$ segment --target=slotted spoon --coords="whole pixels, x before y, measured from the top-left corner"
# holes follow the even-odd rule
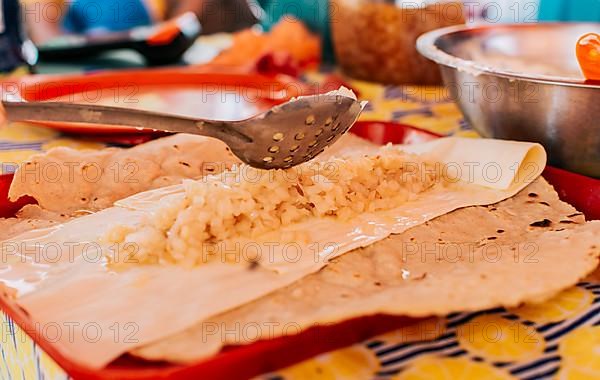
[[[121,125],[167,132],[188,133],[212,137],[222,140],[240,160],[254,167],[265,169],[288,168],[312,159],[342,136],[354,123],[362,110],[363,105],[353,98],[333,93],[298,98],[274,107],[267,111],[248,119],[237,121],[223,121],[198,119],[169,114],[115,107],[59,102],[37,102],[3,101],[8,119],[14,121],[34,121],[75,122],[111,125]]]

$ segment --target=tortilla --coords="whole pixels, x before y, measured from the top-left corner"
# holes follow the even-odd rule
[[[430,155],[443,164],[455,163],[461,168],[478,156],[478,165],[499,165],[495,176],[486,178],[465,170],[458,177],[463,180],[436,192],[426,192],[423,196],[396,209],[364,214],[349,221],[318,219],[284,228],[280,232],[296,229],[304,232],[307,240],[301,243],[299,261],[287,260],[282,243],[275,247],[274,259],[267,262],[217,262],[190,268],[173,265],[139,265],[116,273],[106,266],[102,258],[111,248],[96,244],[117,221],[127,223],[133,227],[154,211],[152,205],[163,202],[162,196],[178,191],[180,185],[149,191],[119,202],[118,206],[70,221],[57,227],[24,234],[6,243],[8,266],[1,279],[8,286],[18,290],[17,303],[30,314],[32,321],[42,327],[51,322],[74,329],[61,335],[55,346],[65,357],[91,368],[101,368],[120,355],[136,347],[170,336],[197,323],[256,300],[322,269],[332,259],[360,247],[366,246],[462,207],[495,203],[513,196],[537,177],[545,165],[545,153],[540,145],[505,141],[448,138],[417,146],[390,148],[413,150]],[[113,339],[114,326],[127,327],[133,323],[136,328],[135,340]],[[85,328],[92,323],[103,334],[91,345],[85,336]],[[336,244],[337,250],[331,250],[331,242]],[[581,274],[577,267],[572,273]],[[77,326],[69,325],[76,320]]]
[[[72,214],[80,210],[97,211],[111,206],[114,201],[139,192],[178,183],[184,178],[194,178],[215,171],[222,171],[238,161],[221,141],[201,136],[180,134],[156,140],[127,149],[119,148],[108,148],[95,151],[89,150],[81,151],[65,147],[59,147],[33,157],[16,171],[9,192],[9,199],[14,200],[26,195],[32,196],[43,209],[68,214]]]
[[[186,134],[177,134],[145,143],[131,148],[107,148],[95,151],[89,150],[82,151],[66,147],[59,147],[33,157],[16,171],[9,192],[9,198],[13,201],[27,195],[35,198],[43,210],[69,215],[73,215],[80,211],[98,211],[112,206],[114,202],[131,195],[156,188],[178,184],[184,179],[198,178],[205,175],[218,173],[240,162],[221,141],[202,136]],[[348,150],[364,149],[376,145],[351,134],[346,134],[319,157],[330,157]]]
[[[15,216],[10,218],[0,218],[0,242],[31,230],[50,227],[66,221],[71,218],[65,214],[45,210],[35,204],[29,204],[20,209]]]
[[[461,311],[472,311],[498,307],[514,307],[526,302],[542,302],[575,283],[595,269],[600,255],[600,222],[585,223],[584,217],[571,206],[559,200],[557,192],[541,177],[514,197],[491,206],[460,209],[364,248],[358,249],[336,259],[320,271],[258,300],[206,320],[180,333],[134,350],[131,354],[149,360],[165,360],[170,362],[187,363],[203,359],[215,354],[225,345],[247,344],[258,340],[296,333],[311,326],[338,322],[356,317],[381,313],[417,317],[446,314]]]

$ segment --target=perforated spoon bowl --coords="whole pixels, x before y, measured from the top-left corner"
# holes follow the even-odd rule
[[[76,122],[92,124],[117,125],[171,132],[196,134],[216,138],[224,142],[239,159],[251,166],[264,169],[287,168],[309,161],[340,138],[354,124],[364,106],[353,98],[335,93],[329,93],[298,98],[274,107],[263,113],[248,119],[237,121],[222,121],[199,119],[168,114],[114,107],[57,102],[27,102],[3,101],[8,119],[14,121],[31,121]]]

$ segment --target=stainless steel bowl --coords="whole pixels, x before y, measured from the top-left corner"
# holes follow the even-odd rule
[[[494,25],[471,27],[466,26],[445,28],[424,34],[417,40],[417,48],[421,54],[439,64],[449,94],[459,105],[467,121],[484,137],[540,142],[548,151],[550,164],[590,176],[600,177],[600,85],[586,83],[579,69],[575,54],[576,42],[581,35],[590,32],[600,33],[600,24],[566,23],[543,23],[539,24]]]

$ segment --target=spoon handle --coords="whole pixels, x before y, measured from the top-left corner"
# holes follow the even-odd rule
[[[231,126],[231,122],[207,120],[200,120],[184,117],[147,111],[108,106],[79,104],[64,102],[23,102],[3,101],[2,103],[6,111],[8,119],[14,121],[41,121],[66,122],[96,124],[125,126],[169,132],[188,133],[216,137],[222,139],[228,133]],[[238,131],[233,131],[234,136]]]

